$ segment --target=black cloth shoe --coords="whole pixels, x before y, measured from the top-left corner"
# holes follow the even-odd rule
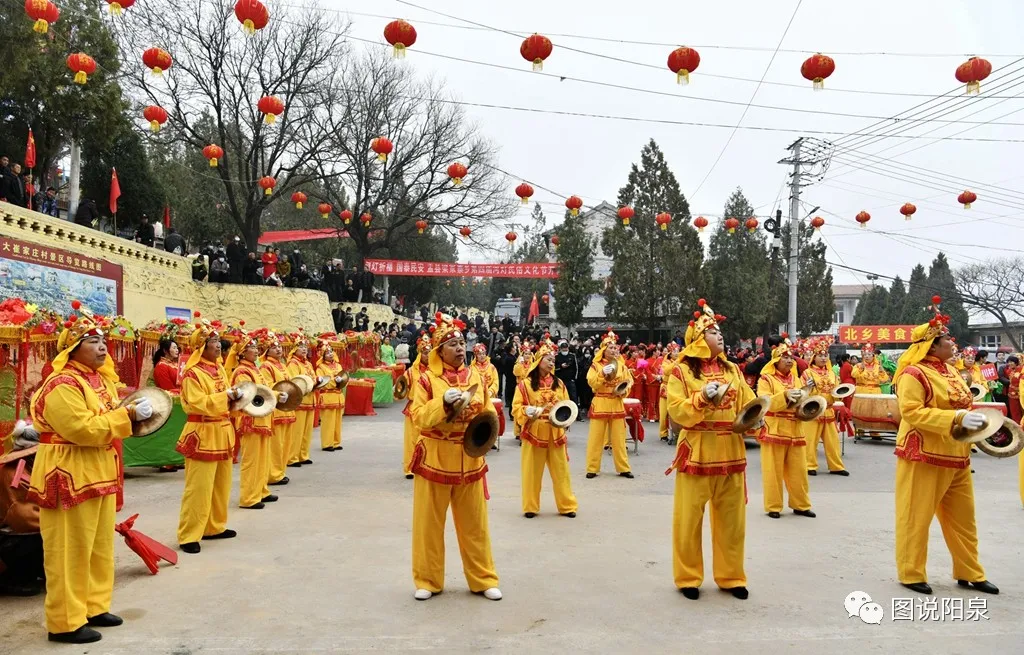
[[[406,474],[405,477],[407,480],[411,480],[414,479],[414,474],[410,473],[408,474]]]
[[[280,499],[277,495],[271,494],[261,499],[261,502],[265,503],[272,502],[276,502]]]
[[[958,585],[961,587],[969,587],[981,592],[995,595],[999,593],[999,589],[993,584],[987,581],[971,582],[963,580],[958,580]]]
[[[928,583],[924,582],[919,582],[917,583],[901,583],[904,587],[921,594],[929,595],[933,594],[932,589]]]
[[[321,451],[328,452],[332,452],[336,449],[333,447],[326,447],[321,449],[323,450]]]
[[[294,462],[296,463],[291,463],[287,464],[287,467],[299,468],[302,466],[302,462]]]
[[[265,504],[261,501],[249,506],[240,506],[241,509],[260,510],[264,508]]]
[[[693,600],[697,600],[700,596],[699,588],[695,587],[684,587],[680,588],[680,592],[688,599]]]
[[[524,512],[524,517],[530,519],[534,518],[537,514],[533,512],[526,512],[525,514]]]
[[[734,588],[726,589],[736,598],[742,600],[748,599],[749,593],[746,587],[740,586]]]
[[[180,544],[180,548],[183,552],[191,554],[196,554],[200,552],[201,548],[200,543],[196,542],[190,542],[188,543]]]
[[[286,476],[284,477],[283,477],[279,480],[275,482],[269,482],[268,485],[272,486],[281,485],[285,485],[289,483],[290,479]]]
[[[815,518],[816,514],[811,510],[797,510],[793,509],[794,514],[810,518]]]
[[[89,626],[98,627],[115,627],[123,624],[123,619],[120,617],[111,613],[107,612],[88,618],[87,622]]]
[[[627,478],[632,479],[635,477],[631,472],[627,471],[628,472],[622,472],[618,474],[620,475],[618,476]]]
[[[588,472],[586,475],[587,480],[588,479],[592,479],[597,477],[597,473]]]
[[[343,446],[340,445],[335,447],[335,450],[343,450]]]
[[[808,470],[808,475],[811,476],[817,476],[817,470]]]
[[[773,512],[768,512],[768,517],[773,519],[777,519],[781,518],[781,514],[778,512],[771,511]]]
[[[569,512],[561,514],[561,516],[564,516],[570,518],[575,518],[576,516],[576,512],[572,511],[574,512]]]
[[[838,470],[836,471],[830,471],[828,472],[832,475],[837,475],[845,477],[847,477],[851,474],[846,470]]]
[[[78,644],[90,643],[98,641],[102,639],[102,634],[85,625],[74,631],[61,633],[48,633],[48,640],[54,642]]]
[[[309,459],[306,459],[302,461],[301,464],[305,465],[309,465],[313,464],[313,461]]]
[[[233,538],[237,536],[237,532],[230,529],[226,529],[220,533],[212,535],[202,537],[203,540],[207,540],[228,539]]]

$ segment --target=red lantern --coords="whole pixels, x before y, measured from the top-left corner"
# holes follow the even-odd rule
[[[25,5],[26,14],[35,21],[33,27],[33,31],[42,34],[47,33],[49,24],[55,22],[59,16],[59,11],[53,3],[48,0],[26,0]]]
[[[728,218],[724,223],[724,227],[729,230],[727,231],[731,234],[735,233],[736,229],[740,226],[740,221],[735,218]]]
[[[237,18],[242,25],[245,32],[249,34],[253,34],[258,30],[263,29],[269,23],[269,12],[265,5],[258,0],[238,0],[234,8],[234,12]]]
[[[825,224],[825,220],[819,216],[817,216],[811,219],[810,224],[815,230],[819,230]]]
[[[142,60],[145,66],[150,69],[155,76],[161,75],[163,71],[168,70],[172,65],[172,59],[170,54],[166,51],[162,49],[153,47],[146,50],[143,54]]]
[[[542,302],[545,304],[549,304],[550,298],[549,294],[544,293],[541,297]]]
[[[463,179],[467,174],[467,167],[459,162],[455,162],[448,166],[447,172],[453,183],[457,186],[461,185]]]
[[[821,90],[824,86],[824,80],[833,74],[835,67],[835,63],[832,58],[820,53],[811,56],[803,62],[801,69],[801,73],[804,78],[812,81],[814,90]]]
[[[467,226],[465,226],[460,229],[460,233],[464,238],[468,239],[471,233],[471,229]]]
[[[617,214],[622,221],[623,226],[630,226],[630,220],[635,214],[633,208],[628,206],[623,206],[618,209]]]
[[[551,242],[553,246],[554,246],[557,251],[557,249],[560,243],[560,237],[556,234],[551,237]]]
[[[224,151],[219,145],[211,144],[203,148],[203,154],[209,161],[210,167],[218,167],[218,161],[224,157]]]
[[[700,62],[700,57],[697,51],[688,47],[682,46],[673,51],[668,57],[667,65],[670,70],[677,74],[677,84],[688,84],[689,80],[689,74],[696,70]]]
[[[267,124],[273,124],[276,120],[277,116],[284,112],[284,104],[277,96],[263,96],[258,102],[257,106],[259,111],[264,114],[264,119]]]
[[[328,203],[320,203],[318,206],[318,210],[324,220],[328,218],[332,210],[332,205]]]
[[[515,232],[509,231],[505,236],[506,240],[509,242],[510,246],[512,245],[517,238],[517,234]]]
[[[368,212],[364,212],[360,217],[360,219],[364,228],[368,228],[372,220],[372,214]]]
[[[304,204],[307,200],[307,196],[304,192],[297,191],[292,194],[291,199],[292,202],[295,203],[296,209],[302,210]]]
[[[339,215],[345,225],[349,225],[353,216],[353,212],[347,209],[341,211]]]
[[[526,205],[529,201],[529,199],[534,193],[533,187],[524,182],[517,186],[515,190],[516,195],[520,197],[522,204]]]
[[[162,124],[166,122],[168,118],[167,112],[162,107],[150,105],[146,107],[143,112],[143,116],[150,124],[151,130],[155,133],[159,131]]]
[[[378,160],[382,162],[386,161],[387,157],[393,150],[393,145],[391,141],[384,137],[379,137],[371,140],[371,149],[378,155]]]
[[[856,215],[855,220],[860,224],[862,228],[866,228],[866,224],[870,221],[871,217],[869,213],[865,211],[861,211]]]
[[[977,199],[977,195],[973,192],[969,190],[965,190],[958,196],[958,200],[964,207],[964,209],[970,209],[972,203],[974,203]]]
[[[528,61],[532,62],[532,68],[535,72],[543,70],[543,62],[549,57],[552,52],[553,48],[552,42],[546,37],[535,33],[523,41],[520,50],[522,57]]]
[[[909,221],[917,210],[916,206],[914,204],[907,202],[900,208],[899,212],[905,216],[905,220]]]
[[[121,15],[123,9],[127,9],[134,5],[135,0],[107,0],[109,7],[109,12],[113,15]]]
[[[955,75],[957,80],[966,84],[966,93],[967,95],[980,93],[980,82],[987,78],[990,74],[992,70],[992,64],[984,58],[972,57],[966,62],[960,65],[956,70]]]
[[[428,226],[428,222],[422,219],[415,221],[415,225],[417,229],[419,234],[423,234]]]
[[[759,224],[758,220],[752,216],[745,221],[745,226],[750,233],[755,232]]]
[[[698,232],[702,232],[707,227],[709,223],[707,219],[702,216],[698,216],[694,221],[694,226],[698,228]]]
[[[264,176],[258,182],[260,187],[264,189],[264,194],[268,196],[272,194],[273,190],[276,185],[276,179],[270,176]]]
[[[84,53],[75,53],[68,56],[67,60],[67,66],[75,73],[74,82],[83,86],[87,81],[87,76],[95,72],[96,64],[93,58]]]
[[[405,55],[405,50],[416,42],[417,34],[415,28],[409,23],[403,20],[394,20],[386,25],[384,31],[384,37],[393,47],[393,57],[402,59]]]
[[[577,196],[573,195],[568,198],[565,202],[565,206],[567,207],[571,216],[576,216],[579,214],[579,210],[583,205],[582,199]]]
[[[666,212],[661,212],[656,217],[656,222],[659,226],[662,231],[667,231],[668,226],[671,222],[672,218],[670,214]]]

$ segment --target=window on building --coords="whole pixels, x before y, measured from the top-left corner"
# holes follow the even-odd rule
[[[845,307],[842,305],[835,305],[834,323],[839,324],[846,324],[845,315]]]
[[[979,341],[979,347],[984,349],[993,350],[998,348],[1001,343],[1001,336],[997,334],[991,334],[987,335],[981,335]]]

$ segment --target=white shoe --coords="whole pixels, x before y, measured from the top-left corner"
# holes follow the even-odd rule
[[[502,599],[502,593],[499,588],[495,587],[484,590],[483,594],[487,599],[497,601]]]
[[[434,595],[431,591],[424,589],[417,589],[414,594],[414,598],[417,600],[422,601],[430,599]]]

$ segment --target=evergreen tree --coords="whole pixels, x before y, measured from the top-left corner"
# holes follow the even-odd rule
[[[904,307],[906,303],[907,293],[905,286],[901,278],[898,275],[893,281],[889,289],[888,301],[884,315],[882,324],[889,325],[896,325],[900,324]]]
[[[85,141],[82,147],[82,163],[81,188],[83,197],[94,199],[101,214],[109,216],[109,199],[112,171],[116,167],[121,195],[118,201],[117,228],[122,233],[133,232],[141,221],[141,215],[147,214],[151,223],[162,220],[165,197],[163,186],[153,172],[149,154],[141,138],[125,117],[119,114],[119,120],[109,145],[104,146],[98,141]]]
[[[601,241],[602,251],[613,260],[605,291],[609,318],[640,328],[647,328],[649,340],[660,323],[677,324],[682,322],[682,313],[695,305],[701,283],[701,267],[703,249],[695,229],[690,224],[689,206],[658,145],[652,140],[642,149],[640,165],[633,163],[626,185],[619,190],[618,205],[632,207],[635,213],[628,228],[617,222],[615,226],[604,231]],[[663,212],[669,213],[673,218],[666,231],[660,230],[654,217]]]
[[[927,283],[929,293],[928,304],[931,305],[931,296],[938,295],[942,298],[941,311],[951,317],[948,326],[951,335],[961,343],[968,343],[970,335],[968,326],[969,316],[961,301],[955,285],[955,279],[945,255],[940,251],[930,266]]]
[[[870,290],[863,293],[855,314],[853,324],[862,326],[879,325],[884,323],[889,298],[889,294],[885,287],[873,286]]]
[[[770,298],[768,293],[769,265],[765,233],[759,230],[751,232],[742,227],[731,235],[720,223],[711,236],[707,258],[703,267],[704,294],[713,308],[729,318],[722,326],[727,343],[734,343],[741,339],[749,339],[759,334],[768,315]],[[738,187],[729,198],[722,215],[744,221],[755,212]]]
[[[554,283],[554,290],[557,321],[570,329],[581,322],[583,313],[591,294],[596,293],[600,288],[600,283],[593,279],[593,266],[596,241],[586,233],[584,215],[581,213],[575,217],[567,212],[564,222],[556,231],[560,242],[555,252],[555,257],[559,265],[559,276]]]
[[[930,319],[928,308],[931,304],[931,299],[934,293],[930,291],[926,272],[923,266],[918,263],[912,270],[908,285],[908,289],[905,303],[899,324],[906,325],[918,325]]]
[[[544,227],[546,223],[546,217],[539,203],[535,203],[531,216],[531,221],[520,230],[519,237],[514,243],[507,259],[508,263],[540,263],[549,262],[548,239],[544,234]],[[495,278],[490,285],[490,296],[489,306],[492,310],[498,299],[510,294],[515,298],[521,298],[523,305],[522,321],[525,321],[528,308],[534,294],[538,296],[538,303],[541,303],[541,297],[547,290],[547,280],[526,278]]]
[[[823,240],[814,240],[815,229],[802,220],[799,225],[798,244],[799,257],[797,299],[797,327],[800,334],[806,336],[826,330],[831,326],[835,310],[835,301],[832,289],[832,271],[826,260],[827,247]],[[788,278],[790,227],[788,221],[781,229],[780,239],[783,245],[775,285],[774,322],[781,324],[788,322]]]

